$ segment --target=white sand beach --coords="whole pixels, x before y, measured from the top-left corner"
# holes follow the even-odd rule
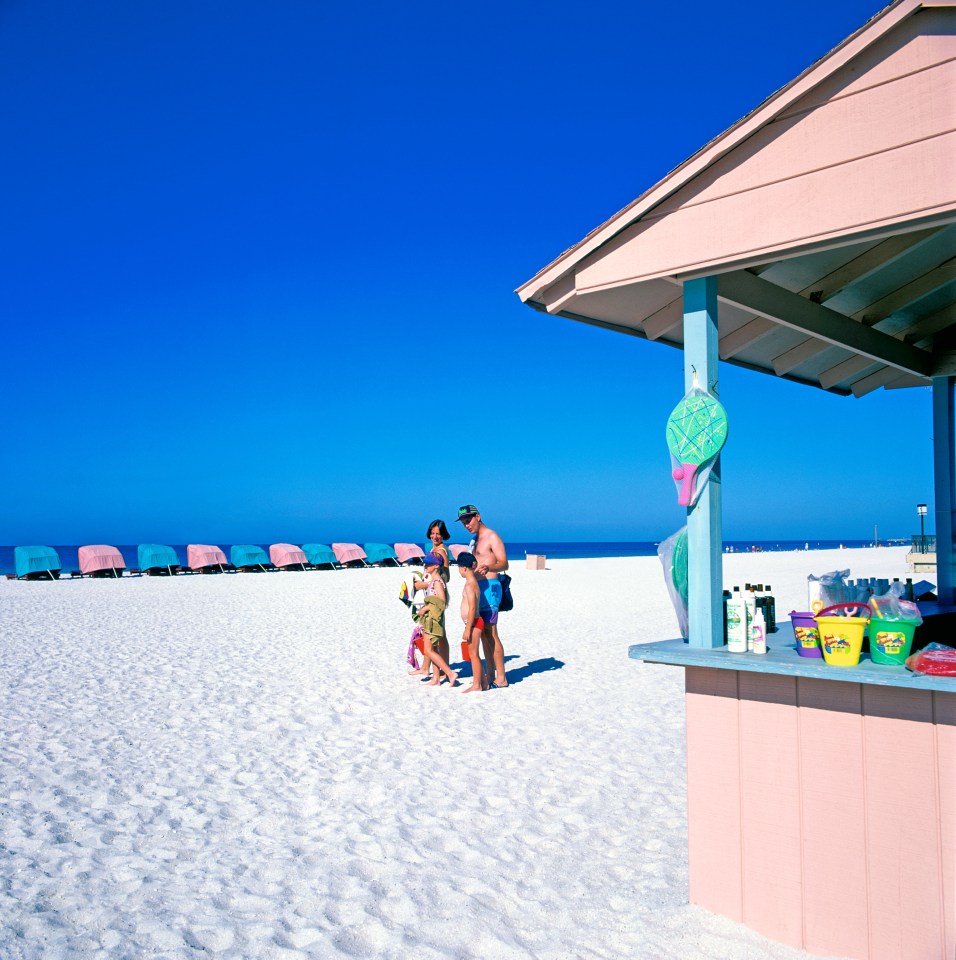
[[[682,670],[628,660],[628,644],[674,637],[676,627],[657,557],[551,561],[543,572],[513,562],[515,610],[500,617],[512,687],[468,696],[450,688],[428,689],[406,675],[404,657],[412,620],[396,596],[405,573],[395,569],[57,582],[0,582],[0,958],[60,958],[449,958],[794,960],[805,955],[688,904]],[[806,604],[806,575],[850,567],[853,576],[908,577],[901,548],[726,555],[724,584],[772,583],[779,617]],[[456,626],[460,587],[454,570],[449,624]]]

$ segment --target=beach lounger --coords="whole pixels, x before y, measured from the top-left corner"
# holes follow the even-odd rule
[[[396,554],[393,548],[387,544],[377,543],[365,543],[364,548],[366,555],[366,561],[369,565],[378,566],[398,566],[399,564]]]
[[[8,579],[58,579],[61,571],[61,564],[58,554],[53,548],[45,546],[17,546],[14,550],[14,564],[15,572],[13,576]]]
[[[233,567],[239,572],[266,572],[274,568],[267,553],[261,546],[250,544],[240,544],[231,546],[230,553],[230,559]]]
[[[352,543],[332,543],[332,550],[338,562],[344,567],[360,567],[369,566],[366,562],[366,553],[358,544]]]
[[[323,544],[313,543],[302,544],[302,550],[305,554],[309,565],[314,569],[326,568],[331,569],[336,569],[338,564],[335,554],[329,546]]]
[[[302,549],[292,544],[278,543],[270,546],[269,553],[270,559],[277,569],[282,570],[298,569],[305,570],[308,564],[308,558]]]
[[[137,557],[140,570],[145,571],[147,575],[173,575],[179,570],[180,560],[175,550],[170,546],[154,544],[139,544],[137,551]],[[140,571],[130,571],[131,574]]]
[[[124,558],[118,549],[111,545],[85,545],[80,547],[78,551],[79,568],[83,575],[94,577],[120,577],[126,566]]]
[[[187,563],[192,572],[211,573],[220,573],[234,569],[229,563],[224,553],[218,546],[202,544],[188,544],[187,549]]]
[[[399,563],[404,564],[420,563],[426,553],[419,545],[412,543],[395,543],[394,548],[395,554]]]

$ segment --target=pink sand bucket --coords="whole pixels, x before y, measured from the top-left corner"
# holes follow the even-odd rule
[[[822,659],[823,655],[820,646],[820,635],[818,626],[816,622],[814,613],[809,611],[791,611],[789,615],[792,623],[796,642],[796,648],[798,655],[802,657]]]

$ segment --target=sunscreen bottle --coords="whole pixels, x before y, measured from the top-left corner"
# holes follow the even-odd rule
[[[766,623],[762,609],[758,609],[750,628],[751,649],[754,654],[767,654],[766,637]]]
[[[745,653],[747,649],[748,621],[746,603],[736,586],[733,595],[726,601],[727,631],[727,644],[729,652],[738,653]]]
[[[752,639],[750,635],[749,627],[753,623],[757,610],[756,597],[753,585],[749,584],[745,587],[744,598],[746,606],[748,631],[746,636],[747,642],[747,649],[752,651]]]

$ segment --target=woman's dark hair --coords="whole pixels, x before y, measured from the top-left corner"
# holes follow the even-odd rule
[[[437,526],[443,541],[447,541],[450,537],[449,532],[443,520],[439,519],[435,519],[429,524],[426,531],[426,538],[430,538],[431,530]]]

